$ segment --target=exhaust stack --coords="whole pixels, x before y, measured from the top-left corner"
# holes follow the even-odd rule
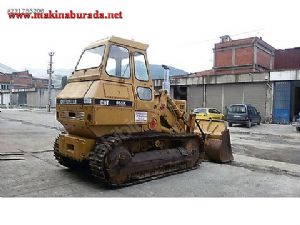
[[[169,67],[165,65],[162,65],[162,66],[164,70],[164,80],[162,85],[162,89],[165,90],[167,90],[167,94],[171,95],[170,94],[170,82],[169,71]]]

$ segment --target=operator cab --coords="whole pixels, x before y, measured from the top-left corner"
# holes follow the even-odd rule
[[[133,125],[138,127],[140,131],[147,129],[147,125],[154,109],[154,92],[152,80],[150,74],[146,52],[148,45],[137,42],[116,37],[113,36],[93,43],[85,48],[80,57],[74,71],[68,80],[68,83],[57,98],[57,118],[65,127],[69,133],[88,137],[97,136],[112,132],[116,124],[123,126]],[[97,127],[99,125],[105,126],[105,129]]]
[[[114,78],[118,78],[118,83],[123,78],[125,83],[130,82],[134,82],[134,78],[139,81],[145,82],[152,81],[149,75],[148,60],[147,62],[146,51],[148,45],[137,42],[112,36],[114,37],[103,39],[92,44],[85,48],[80,57],[75,68],[75,70],[69,80],[69,82],[75,81],[86,80],[104,79],[105,80],[114,80]],[[94,76],[98,74],[98,77]]]

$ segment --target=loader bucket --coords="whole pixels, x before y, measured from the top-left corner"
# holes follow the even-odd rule
[[[228,129],[225,121],[219,120],[197,120],[197,125],[198,129],[195,131],[202,133],[205,137],[205,143],[204,147],[205,155],[204,159],[207,159],[213,162],[220,163],[227,163],[233,161],[232,149],[231,146],[229,130]]]

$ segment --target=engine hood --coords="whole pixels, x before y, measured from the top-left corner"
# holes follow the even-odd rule
[[[85,95],[89,89],[93,82],[94,81],[83,81],[81,82],[72,82],[67,84],[57,97],[57,99],[80,99],[84,98]]]

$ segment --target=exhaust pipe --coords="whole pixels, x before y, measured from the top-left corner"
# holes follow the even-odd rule
[[[167,94],[171,95],[170,94],[170,82],[169,71],[169,67],[165,65],[162,65],[162,66],[164,70],[164,80],[162,85],[162,89],[167,91]]]

